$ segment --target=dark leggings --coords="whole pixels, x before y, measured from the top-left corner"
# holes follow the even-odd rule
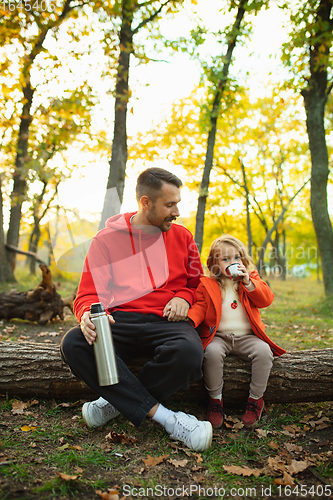
[[[85,339],[79,326],[71,329],[63,338],[60,349],[63,359],[70,367],[73,374],[83,381],[99,395],[108,401],[136,426],[140,425],[152,407],[181,389],[187,389],[192,381],[200,379],[202,375],[203,350],[199,336],[192,326],[185,321],[177,322],[171,322],[154,314],[148,315],[129,312],[117,311],[112,314],[116,323],[112,325],[112,334],[117,356],[119,383],[111,386],[99,386],[93,346],[89,345]],[[135,377],[126,365],[136,357],[143,355],[150,358]]]

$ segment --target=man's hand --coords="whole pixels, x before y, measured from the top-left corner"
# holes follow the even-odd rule
[[[188,311],[190,307],[189,303],[186,300],[179,297],[174,297],[167,303],[164,309],[163,313],[163,317],[167,317],[168,321],[174,321],[172,322],[181,321],[186,321]]]
[[[92,345],[96,338],[96,334],[95,327],[94,323],[91,321],[90,316],[90,311],[86,311],[82,316],[81,318],[80,327],[83,334],[85,338],[89,345]],[[115,321],[111,315],[108,315],[109,320],[111,324],[115,323]]]

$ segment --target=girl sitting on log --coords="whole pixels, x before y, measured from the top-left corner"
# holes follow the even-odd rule
[[[205,385],[209,393],[208,419],[215,428],[221,427],[224,418],[222,393],[223,383],[223,364],[225,356],[232,354],[252,362],[252,375],[249,395],[242,420],[245,425],[252,426],[260,420],[264,405],[263,395],[265,391],[273,362],[273,356],[279,356],[287,351],[271,341],[265,333],[265,327],[261,319],[259,308],[267,307],[272,303],[274,295],[267,284],[259,276],[244,244],[233,236],[223,235],[212,243],[207,261],[209,276],[202,276],[197,291],[197,300],[188,313],[188,319],[193,326],[200,328],[203,347],[205,352],[203,367]]]

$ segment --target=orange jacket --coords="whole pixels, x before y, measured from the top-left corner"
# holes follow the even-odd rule
[[[206,276],[202,276],[196,294],[196,302],[190,309],[188,313],[188,317],[196,327],[200,326],[201,332],[201,339],[204,350],[214,337],[220,323],[222,311],[222,298],[220,286],[216,280]],[[265,282],[261,280],[257,271],[253,271],[250,275],[251,280],[255,286],[255,290],[249,292],[241,282],[239,286],[239,294],[241,303],[254,333],[257,337],[268,343],[274,356],[280,356],[286,352],[284,349],[276,345],[265,333],[265,326],[261,319],[259,308],[267,307],[273,302],[274,294]]]

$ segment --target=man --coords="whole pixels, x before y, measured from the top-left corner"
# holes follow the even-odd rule
[[[193,450],[202,451],[211,447],[212,429],[210,422],[200,422],[193,416],[167,409],[160,402],[179,390],[188,388],[191,381],[200,379],[203,354],[201,341],[195,330],[186,320],[188,311],[195,299],[195,292],[202,269],[199,254],[191,234],[186,228],[172,223],[179,216],[180,188],[182,184],[179,178],[164,169],[150,168],[140,174],[137,180],[136,192],[138,212],[115,215],[106,221],[106,228],[98,232],[90,245],[74,306],[74,312],[81,325],[69,331],[63,339],[61,346],[62,356],[73,372],[101,397],[97,400],[83,405],[82,411],[84,420],[89,427],[96,427],[104,424],[121,413],[138,427],[147,416],[161,424],[173,439],[180,440]],[[90,318],[90,304],[101,301],[108,312],[117,356],[119,384],[104,387],[99,386],[93,346],[96,337],[95,328]],[[141,353],[151,358],[142,368],[136,378],[127,366],[132,359]]]

